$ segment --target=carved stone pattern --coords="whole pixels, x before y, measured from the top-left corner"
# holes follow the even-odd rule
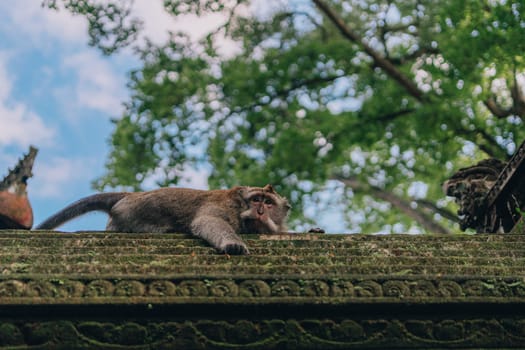
[[[525,209],[525,181],[523,181],[523,173],[525,169],[525,140],[518,148],[514,155],[506,164],[496,159],[489,159],[481,161],[473,166],[460,169],[444,183],[443,189],[448,196],[453,196],[459,207],[458,214],[461,229],[473,228],[479,233],[510,232],[521,216],[518,211]]]
[[[455,197],[455,202],[459,205],[458,215],[460,219],[459,223],[462,230],[469,228],[473,228],[480,232],[486,232],[483,225],[484,213],[486,206],[486,198],[487,194],[494,185],[499,175],[505,167],[505,163],[496,159],[487,159],[481,161],[475,165],[465,168],[460,169],[444,183],[443,188],[447,196],[451,196]]]
[[[494,184],[490,190],[487,195],[486,200],[489,206],[493,204],[496,198],[503,188],[509,179],[514,173],[520,164],[525,161],[525,140],[518,148],[514,155],[509,161],[506,166],[502,171]]]
[[[109,349],[120,348],[147,349],[157,348],[210,349],[271,349],[294,348],[308,349],[329,348],[333,349],[362,348],[375,349],[392,348],[488,348],[517,347],[525,344],[525,318],[490,319],[468,319],[429,320],[425,319],[401,319],[285,320],[276,319],[251,321],[247,320],[228,321],[216,320],[182,321],[148,320],[131,322],[65,321],[67,320],[22,322],[0,321],[0,348],[26,348],[53,349],[58,347],[66,349],[83,348]]]
[[[491,189],[488,192],[485,201],[486,208],[483,219],[483,228],[484,232],[510,232],[521,217],[521,212],[525,207],[525,181],[523,181],[523,173],[525,170],[525,140],[515,153],[506,166],[501,172]]]
[[[21,182],[26,183],[28,178],[32,177],[32,169],[34,162],[36,156],[38,152],[38,149],[30,145],[29,151],[23,158],[19,160],[17,164],[12,170],[10,169],[7,175],[0,181],[0,191],[6,190],[11,186],[17,183]]]
[[[500,297],[504,298],[511,297],[525,298],[525,282],[522,278],[510,279],[444,279],[439,280],[415,279],[358,279],[354,280],[342,279],[335,280],[305,279],[264,280],[258,279],[236,280],[219,279],[203,280],[111,280],[64,280],[60,279],[27,281],[14,279],[0,281],[0,298],[70,298],[156,297],[225,297],[270,298],[287,297],[320,297],[387,298],[399,299],[410,298],[429,298]]]

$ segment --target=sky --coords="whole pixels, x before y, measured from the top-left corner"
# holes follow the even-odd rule
[[[0,1],[0,175],[2,179],[33,144],[39,149],[33,169],[34,176],[28,182],[28,194],[33,208],[35,225],[73,201],[94,193],[90,183],[104,173],[104,166],[109,150],[108,141],[113,129],[110,119],[119,117],[123,111],[122,103],[126,101],[129,93],[126,87],[128,71],[141,65],[128,49],[108,57],[103,55],[95,48],[88,46],[87,25],[83,17],[72,15],[65,11],[55,11],[41,7],[41,1],[30,0]],[[133,9],[144,21],[144,36],[158,43],[166,40],[168,30],[186,29],[196,39],[219,22],[221,18],[211,17],[201,20],[191,17],[175,21],[162,10],[162,1],[136,0]],[[71,222],[61,227],[63,231],[89,230],[103,230],[107,216],[100,214],[94,214]],[[196,188],[206,188],[205,177],[194,173],[187,185]]]

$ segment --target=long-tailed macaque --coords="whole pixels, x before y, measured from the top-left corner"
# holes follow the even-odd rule
[[[165,188],[144,192],[127,192],[101,193],[86,197],[70,205],[41,223],[36,229],[53,229],[76,217],[91,211],[104,211],[110,216],[105,230],[117,232],[173,232],[190,233],[202,238],[221,252],[229,254],[249,254],[248,248],[238,234],[247,233],[277,233],[285,230],[285,221],[291,207],[286,199],[275,192],[271,184],[264,187],[236,187],[225,190],[200,190],[180,188]]]

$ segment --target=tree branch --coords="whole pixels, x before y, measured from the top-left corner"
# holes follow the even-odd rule
[[[470,130],[465,127],[455,129],[457,135],[463,135],[474,140],[475,145],[482,151],[492,158],[502,159],[509,160],[511,156],[507,154],[504,148],[485,130],[481,128],[477,128],[474,130]],[[478,139],[481,138],[481,140]]]
[[[513,115],[519,116],[523,121],[525,118],[525,98],[523,94],[522,90],[518,83],[517,78],[516,71],[514,68],[514,73],[513,84],[510,88],[510,91],[513,105],[509,108],[504,108],[499,105],[496,100],[495,96],[492,96],[483,101],[484,104],[491,113],[496,117],[500,119]]]
[[[397,118],[398,117],[406,115],[415,112],[415,109],[411,108],[407,108],[409,109],[404,109],[385,114],[374,118],[371,118],[370,121],[373,122],[377,121],[380,122],[386,122],[391,121]]]
[[[483,101],[483,103],[495,117],[500,118],[504,118],[510,116],[512,113],[512,108],[506,109],[504,109],[498,105],[494,97],[490,96],[487,100]]]
[[[420,57],[425,54],[436,54],[440,53],[439,49],[435,48],[427,47],[420,47],[419,49],[405,56],[397,57],[391,57],[390,60],[393,64],[401,65]]]
[[[419,199],[415,201],[417,202],[416,203],[421,206],[428,209],[431,213],[432,212],[436,213],[453,222],[458,223],[460,222],[458,215],[444,208],[441,208],[435,205],[434,203],[424,199]]]
[[[240,113],[251,110],[256,107],[259,106],[269,105],[273,100],[273,99],[281,97],[281,98],[286,97],[293,91],[303,87],[313,86],[319,84],[329,83],[334,81],[339,78],[344,77],[344,75],[332,75],[334,76],[320,77],[320,76],[308,79],[299,79],[293,80],[291,86],[287,88],[275,91],[274,93],[265,95],[269,97],[268,103],[259,102],[259,98],[253,99],[256,101],[248,105],[235,108],[229,113],[224,117],[224,120],[228,119],[231,115]]]
[[[358,34],[351,30],[337,14],[326,4],[321,0],[313,0],[314,4],[326,15],[339,30],[344,37],[355,43],[360,45],[363,49],[374,61],[376,65],[383,69],[387,74],[395,80],[413,97],[420,102],[424,102],[424,96],[422,91],[418,89],[417,85],[394,66],[389,60],[384,58],[376,51],[369,46]]]
[[[351,188],[355,191],[369,192],[372,196],[388,202],[405,214],[412,218],[426,230],[433,233],[449,234],[450,232],[444,227],[436,222],[428,215],[420,211],[413,209],[408,201],[378,187],[363,183],[355,178],[348,178],[337,176],[333,177]]]

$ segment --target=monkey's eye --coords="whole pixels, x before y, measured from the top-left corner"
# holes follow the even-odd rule
[[[264,204],[269,205],[273,205],[274,203],[272,199],[268,198],[267,198],[264,200]]]
[[[254,202],[258,202],[257,203],[262,201],[262,200],[261,196],[253,196],[252,198],[251,196],[251,200]]]

